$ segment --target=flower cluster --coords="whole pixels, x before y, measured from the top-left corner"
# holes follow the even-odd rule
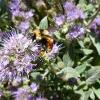
[[[84,35],[85,29],[82,27],[78,25],[77,26],[73,26],[70,30],[72,30],[68,33],[71,39],[72,37],[74,39],[78,37],[82,37]]]
[[[25,10],[28,8],[23,4],[22,3],[20,0],[11,0],[10,4],[9,5],[10,11],[12,14],[12,19],[15,24],[16,24],[17,28],[23,32],[27,31],[28,30],[30,26],[30,22],[33,16],[34,15],[32,10],[27,11],[29,10]]]
[[[79,19],[84,19],[85,17],[85,16],[82,10],[76,7],[73,3],[69,2],[65,2],[64,4],[65,14],[67,16],[67,20],[72,21]]]
[[[91,31],[95,32],[98,37],[100,37],[100,17],[99,17],[95,19],[90,26]]]
[[[38,90],[39,86],[35,83],[33,83],[29,86],[25,86],[17,89],[17,91],[13,91],[12,94],[14,95],[15,99],[16,100],[33,100],[34,97],[33,97],[32,93],[34,93]]]
[[[32,40],[27,38],[27,37],[22,34],[18,34],[15,32],[11,32],[13,33],[7,33],[8,37],[7,35],[8,38],[5,38],[4,41],[3,47],[1,48],[0,53],[0,82],[8,81],[11,82],[14,80],[22,81],[24,76],[27,76],[27,78],[29,74],[33,69],[35,66],[36,68],[36,64],[35,63],[31,63],[33,60],[33,62],[38,58],[40,50],[40,46],[32,42]]]
[[[34,96],[32,94],[36,92],[37,91],[39,87],[36,83],[33,83],[29,86],[25,86],[20,88],[19,87],[17,91],[13,91],[12,94],[14,95],[15,99],[16,100],[34,100]]]
[[[85,25],[83,25],[83,21],[81,20],[85,19],[85,15],[81,9],[82,8],[78,8],[74,3],[70,2],[66,2],[63,4],[64,10],[64,14],[56,15],[58,16],[54,17],[55,23],[57,27],[62,26],[62,28],[65,24],[66,27],[64,28],[68,27],[66,32],[64,33],[68,33],[68,34],[71,39],[75,39],[75,38],[83,36],[83,35],[85,31],[84,27],[81,27]],[[67,23],[67,27],[66,25]]]
[[[63,15],[57,15],[59,16],[54,17],[55,23],[57,26],[61,26],[63,24],[65,20],[65,16]]]
[[[64,7],[64,11],[65,11],[64,15],[60,14],[59,16],[54,17],[55,23],[57,26],[61,26],[64,22],[65,21],[70,22],[80,19],[84,19],[85,17],[85,15],[82,10],[74,5],[73,3],[69,2],[65,2],[63,6]]]

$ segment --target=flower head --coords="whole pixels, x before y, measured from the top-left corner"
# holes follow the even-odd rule
[[[40,86],[35,83],[32,83],[30,86],[32,90],[32,92],[36,92],[39,87]]]
[[[22,21],[18,27],[22,32],[24,32],[29,29],[30,25],[29,21],[24,21],[23,23]]]
[[[54,16],[55,23],[58,27],[59,26],[63,24],[65,20],[65,16],[64,15],[60,15],[55,17]]]
[[[77,19],[84,19],[85,17],[85,16],[82,10],[76,7],[73,3],[69,2],[65,2],[64,5],[65,15],[66,13],[67,20],[72,21],[76,20]]]
[[[49,59],[51,59],[55,57],[58,53],[60,49],[61,45],[54,44],[52,50],[49,52],[48,52],[47,56],[48,54]]]
[[[34,15],[32,10],[28,10],[24,8],[23,7],[21,4],[22,2],[19,0],[12,0],[9,5],[10,11],[12,15],[12,20],[15,24],[17,28],[23,32],[27,31],[29,29],[31,18],[32,20],[33,15]],[[24,4],[23,3],[23,5],[24,5]],[[27,8],[27,7],[26,6],[26,8]]]
[[[20,0],[11,0],[9,7],[12,9],[10,10],[15,10],[21,7],[19,6],[20,4]]]
[[[63,6],[64,6],[65,13],[68,13],[66,12],[71,11],[75,9],[76,8],[74,4],[70,2],[65,2]]]
[[[12,35],[9,36],[11,37],[7,36],[8,37],[10,38],[5,38],[4,41],[3,47],[2,48],[0,52],[0,79],[1,83],[3,81],[12,81],[19,77],[22,78],[25,76],[29,76],[27,75],[32,71],[35,66],[36,68],[36,64],[34,63],[35,64],[31,63],[31,62],[38,58],[40,50],[39,51],[40,47],[36,44],[32,43],[32,40],[27,38],[27,37],[22,34],[17,34],[16,32],[12,32]]]
[[[33,100],[33,97],[30,93],[30,89],[27,87],[23,87],[25,88],[19,88],[15,93],[14,91],[15,100]]]
[[[80,19],[84,19],[85,17],[85,16],[82,10],[80,9],[75,9],[71,11],[68,11],[67,14],[67,20],[74,21],[72,20]]]
[[[75,38],[83,36],[85,31],[83,27],[77,25],[73,27],[72,27],[70,32],[68,33],[70,37],[70,38],[74,38],[75,40]]]

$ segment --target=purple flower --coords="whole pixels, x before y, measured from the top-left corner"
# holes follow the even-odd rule
[[[31,10],[27,10],[27,7],[24,5],[25,6],[24,9],[22,5],[25,4],[19,1],[21,0],[12,0],[9,5],[10,11],[12,15],[12,20],[15,24],[16,27],[20,30],[22,31],[20,32],[24,32],[28,30],[30,26],[30,22],[33,16],[33,11]]]
[[[29,21],[24,21],[26,22],[21,22],[19,26],[18,26],[21,31],[24,32],[29,29],[30,25]]]
[[[12,14],[12,15],[16,16],[18,14],[20,7],[20,0],[12,0],[9,5],[10,10]]]
[[[20,0],[11,0],[10,5],[9,6],[11,10],[16,10],[20,8],[19,4],[20,6]]]
[[[31,62],[36,60],[39,56],[39,53],[36,53],[40,51],[37,45],[38,44],[34,44],[31,39],[28,38],[22,34],[16,34],[16,32],[11,32],[13,33],[8,34],[7,38],[4,39],[4,43],[3,46],[5,46],[1,48],[0,53],[0,80],[1,82],[6,81],[13,82],[11,81],[16,80],[17,83],[18,78],[23,79],[24,76],[28,76],[29,74],[37,64],[36,63],[32,64]]]
[[[65,2],[64,6],[65,14],[67,18],[67,20],[72,21],[76,20],[77,19],[84,19],[85,17],[85,16],[82,10],[76,7],[73,3],[69,2]]]
[[[92,23],[90,26],[91,31],[95,32],[97,36],[100,36],[100,18],[96,18]]]
[[[23,81],[21,77],[18,76],[13,80],[12,85],[16,87],[20,85],[22,82]]]
[[[39,87],[40,86],[35,83],[32,83],[30,86],[32,90],[32,92],[36,92],[38,89]]]
[[[30,89],[27,87],[23,87],[25,88],[20,88],[15,92],[13,93],[15,98],[15,100],[33,100],[33,97],[30,93]]]
[[[55,17],[54,16],[55,23],[58,27],[59,26],[63,24],[65,20],[65,16],[64,15],[60,15]]]
[[[77,26],[72,27],[70,30],[72,30],[68,33],[70,37],[70,38],[74,38],[74,39],[78,37],[82,37],[83,36],[85,31],[83,27],[77,25]]]
[[[61,45],[54,44],[52,50],[49,52],[48,52],[47,56],[48,54],[49,59],[51,59],[55,57],[59,52]]]
[[[71,11],[68,11],[67,14],[67,20],[72,21],[78,19],[84,19],[85,17],[85,16],[82,10],[80,9],[75,9]]]
[[[29,19],[33,17],[33,13],[30,9],[30,11],[26,12],[25,19]]]
[[[44,97],[40,95],[41,96],[36,97],[36,100],[45,100],[45,98]]]
[[[66,14],[68,11],[71,11],[75,9],[76,8],[74,4],[70,2],[65,2],[64,5],[64,9]]]
[[[4,95],[1,89],[0,91],[0,97],[1,97]]]

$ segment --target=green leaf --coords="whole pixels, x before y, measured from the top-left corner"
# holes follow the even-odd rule
[[[91,90],[90,98],[93,100],[95,100],[95,95],[93,90]]]
[[[41,72],[32,72],[31,75],[32,79],[38,81],[39,81],[43,78],[42,77],[40,73]]]
[[[57,63],[58,68],[64,68],[64,63],[60,61],[60,62]]]
[[[94,6],[92,4],[88,4],[86,8],[87,11],[90,12],[88,11],[93,11],[94,10]]]
[[[98,68],[93,68],[88,71],[87,74],[87,78],[86,83],[88,84],[92,84],[96,82],[100,77],[100,67],[96,67]]]
[[[89,91],[87,91],[85,92],[85,96],[84,100],[89,100],[89,97],[91,93],[90,89]]]
[[[80,76],[78,72],[74,69],[70,67],[66,67],[61,70],[61,71],[57,73],[58,77],[62,77],[64,79],[62,80],[67,80],[72,77],[76,77],[76,78]]]
[[[60,32],[56,31],[55,30],[54,34],[56,38],[60,40],[61,39]]]
[[[100,89],[97,89],[93,88],[93,90],[98,99],[100,100]]]
[[[48,21],[47,16],[45,17],[40,21],[39,28],[42,29],[48,29]]]
[[[86,76],[87,78],[91,77],[91,76],[99,71],[100,71],[100,66],[94,66],[94,67],[87,71]]]
[[[83,41],[79,40],[76,42],[78,42],[81,48],[85,48],[84,45]]]
[[[89,97],[91,93],[90,89],[89,91],[83,92],[82,91],[81,96],[79,100],[89,100]]]
[[[96,39],[94,34],[93,34],[89,36],[91,37],[89,38],[93,41],[92,42],[96,49],[100,57],[100,41],[97,39]]]
[[[67,67],[72,67],[74,63],[70,57],[68,53],[66,54],[64,54],[63,58],[64,66]]]
[[[53,70],[58,71],[59,71],[64,68],[64,63],[61,61],[60,61],[56,64],[54,64],[52,63]]]
[[[79,0],[79,4],[83,4],[86,3],[86,0]]]
[[[92,53],[94,51],[90,49],[80,49],[85,53],[83,54],[88,55]]]
[[[78,72],[80,74],[84,72],[85,71],[87,62],[82,63],[84,64],[78,66],[75,68]]]

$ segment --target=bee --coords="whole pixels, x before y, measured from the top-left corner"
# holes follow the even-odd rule
[[[46,49],[48,50],[46,51],[50,51],[52,49],[54,42],[54,40],[51,34],[50,35],[48,30],[44,30],[36,29],[34,30],[33,31],[33,35],[35,38],[37,42],[41,43],[44,47]]]

